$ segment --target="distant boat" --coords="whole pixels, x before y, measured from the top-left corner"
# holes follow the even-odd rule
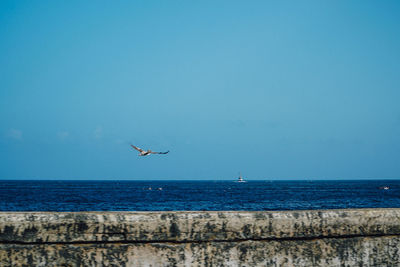
[[[389,190],[391,188],[388,186],[381,186],[383,187],[379,187],[379,189],[385,190]]]
[[[242,183],[247,181],[243,180],[241,173],[240,174],[237,181],[235,182],[241,182]]]

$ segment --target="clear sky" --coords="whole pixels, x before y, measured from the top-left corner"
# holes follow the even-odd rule
[[[400,1],[176,1],[0,1],[0,179],[234,179],[240,170],[249,179],[321,179],[400,178]],[[128,143],[158,151],[171,150],[169,154],[139,158]]]

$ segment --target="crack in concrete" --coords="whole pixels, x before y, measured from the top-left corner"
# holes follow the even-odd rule
[[[220,243],[235,243],[251,241],[259,242],[280,241],[311,241],[329,239],[340,239],[363,238],[373,238],[386,237],[391,238],[396,237],[400,237],[400,234],[373,234],[365,235],[357,234],[355,235],[325,236],[299,237],[281,237],[259,238],[238,238],[234,239],[196,240],[132,240],[121,240],[109,241],[105,240],[89,241],[48,241],[40,242],[36,241],[32,242],[18,241],[0,241],[0,245],[4,244],[11,245],[86,245],[113,244],[161,244],[165,243],[174,244],[185,244]]]

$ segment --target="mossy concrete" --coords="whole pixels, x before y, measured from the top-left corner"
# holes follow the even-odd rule
[[[44,212],[0,212],[0,266],[400,266],[400,209],[357,209],[351,210],[279,211],[257,212],[235,211],[210,212],[204,211],[192,212],[74,212],[70,213]]]

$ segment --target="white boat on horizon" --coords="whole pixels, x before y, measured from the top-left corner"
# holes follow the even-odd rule
[[[240,174],[237,181],[235,182],[240,182],[241,183],[246,182],[243,178],[241,174],[240,172]]]

